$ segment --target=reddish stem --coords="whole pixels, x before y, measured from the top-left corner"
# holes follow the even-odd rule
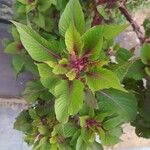
[[[95,6],[94,11],[95,15],[94,15],[92,23],[92,26],[98,25],[102,23],[103,18],[99,13],[97,10],[97,6],[103,3],[104,3],[105,0],[101,0],[97,1],[98,0],[93,0],[94,2],[94,6],[95,4],[94,8]]]
[[[133,28],[133,29],[135,32],[141,44],[143,44],[145,42],[145,38],[141,30],[139,25],[138,24],[132,17],[126,8],[124,4],[121,4],[119,7],[120,12],[122,13],[129,22]]]

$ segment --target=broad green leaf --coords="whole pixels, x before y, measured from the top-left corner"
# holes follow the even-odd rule
[[[92,143],[87,147],[87,150],[103,150],[103,148],[101,144],[96,142]]]
[[[64,36],[66,32],[69,27],[70,23],[73,21],[74,24],[78,32],[81,34],[84,32],[85,25],[84,16],[81,5],[80,6],[79,0],[70,0],[66,6],[66,7],[64,11],[61,16],[61,17],[59,21],[59,30],[61,35]]]
[[[47,89],[43,87],[40,81],[29,81],[31,82],[27,82],[26,87],[22,95],[23,95],[24,98],[29,102],[35,102],[38,98],[42,98],[44,100],[48,100],[51,96]],[[44,97],[43,95],[44,93]]]
[[[68,123],[62,125],[62,129],[63,135],[65,138],[72,137],[75,133],[77,129],[74,124],[68,122]]]
[[[36,115],[36,110],[32,108],[30,108],[29,111],[29,115],[30,115],[32,119],[34,119],[38,118],[37,113]]]
[[[134,120],[136,116],[137,112],[137,102],[135,96],[132,94],[116,90],[112,89],[108,89],[110,90],[105,90],[100,92],[97,97],[99,101],[99,109],[104,112],[108,112],[107,111],[118,114],[122,118],[124,122],[128,122]]]
[[[150,87],[147,87],[147,88],[144,94],[145,94],[143,98],[141,99],[140,106],[139,110],[140,109],[140,111],[139,111],[141,116],[146,120],[150,122],[150,108],[149,110],[150,106]]]
[[[104,33],[103,34],[105,39],[110,40],[114,39],[116,37],[128,27],[128,25],[124,24],[126,25],[119,25],[113,24],[115,25],[104,25]]]
[[[76,148],[76,150],[87,150],[87,146],[82,137],[83,136],[80,136],[77,141]]]
[[[69,0],[53,0],[53,3],[58,10],[62,11],[66,8],[65,7]]]
[[[98,114],[95,118],[98,122],[103,122],[105,118],[112,115],[113,113],[106,112],[102,112]]]
[[[120,82],[122,82],[124,78],[125,78],[128,73],[131,66],[133,65],[134,61],[128,61],[117,65],[116,66],[114,70],[114,72],[117,76],[119,78]]]
[[[95,136],[96,138],[95,134],[96,133],[91,130],[87,130],[87,128],[85,127],[81,129],[81,135],[84,141],[87,145],[88,148],[88,144],[89,146],[91,142],[92,144],[95,140]]]
[[[112,146],[120,142],[121,142],[120,137],[122,134],[123,133],[122,128],[118,127],[114,128],[110,130],[106,131],[104,136],[101,136],[101,133],[100,135],[100,139],[103,145]]]
[[[56,65],[52,71],[53,73],[57,75],[62,74],[66,74],[68,70],[64,67],[63,66],[58,64],[59,65]]]
[[[76,130],[76,131],[72,137],[70,143],[70,145],[74,147],[75,146],[74,143],[76,143],[77,140],[80,135],[80,129]]]
[[[85,103],[86,103],[88,107],[93,109],[93,108],[97,109],[98,105],[97,107],[97,101],[94,93],[90,90],[86,90],[85,93]]]
[[[70,54],[80,54],[82,49],[82,44],[83,46],[81,39],[81,37],[79,33],[76,29],[73,23],[72,22],[66,32],[65,37],[65,42],[67,47],[67,51],[68,50]]]
[[[13,43],[8,44],[4,51],[6,52],[4,53],[13,54],[17,54],[18,52],[17,53],[17,49],[19,42],[17,41],[15,42],[11,42]]]
[[[14,129],[25,132],[28,133],[26,132],[31,131],[32,127],[32,120],[29,114],[25,109],[24,111],[22,111],[16,119],[16,122],[14,124]]]
[[[70,82],[66,80],[62,80],[56,87],[55,90],[56,98],[55,105],[55,109],[56,117],[58,120],[59,121],[65,123],[67,122],[69,115],[74,115],[82,108],[84,96],[84,92],[83,90],[84,88],[83,83],[78,80],[74,80],[71,82]]]
[[[123,63],[129,61],[129,60],[133,55],[134,54],[130,51],[123,48],[119,48],[119,50],[117,50],[116,55],[116,59],[118,63]]]
[[[144,118],[139,115],[138,115],[135,121],[130,124],[135,127],[135,131],[137,135],[137,136],[142,137],[148,139],[150,139],[150,121],[145,120]]]
[[[148,66],[147,68],[146,66],[145,71],[147,74],[148,75],[150,76],[150,68]]]
[[[20,73],[24,66],[24,61],[20,55],[15,55],[13,58],[12,62],[13,68],[15,72],[16,76],[19,72]]]
[[[44,29],[45,27],[45,18],[43,14],[42,13],[39,13],[34,17],[34,21],[36,25]]]
[[[103,45],[103,33],[104,27],[102,26],[96,26],[92,28],[87,31],[82,37],[83,43],[84,41],[84,45],[83,49],[82,54],[91,54],[91,58],[98,58]]]
[[[23,44],[25,48],[33,59],[40,62],[47,61],[55,61],[56,58],[58,58],[57,54],[55,54],[55,52],[51,50],[51,46],[48,41],[47,41],[43,38],[36,32],[29,27],[25,25],[12,21],[14,25],[16,25],[18,32],[19,32],[22,43]]]
[[[145,65],[140,61],[142,60],[138,60],[134,62],[130,67],[126,75],[126,78],[128,78],[136,80],[143,80],[141,79],[146,77],[145,69]]]
[[[120,90],[125,91],[125,90],[121,85],[118,78],[112,71],[105,69],[101,68],[101,69],[94,70],[94,69],[87,73],[86,78],[86,83],[92,91],[97,91],[99,90],[112,88]]]
[[[34,60],[28,55],[27,55],[23,57],[23,59],[25,63],[24,65],[26,70],[30,71],[33,75],[39,75],[37,67],[34,63]]]
[[[124,123],[123,122],[123,121],[122,117],[118,116],[114,117],[113,117],[109,119],[103,123],[103,127],[105,130],[109,130],[114,128]]]
[[[41,135],[48,135],[49,133],[49,129],[45,126],[40,126],[39,125],[38,130]]]
[[[19,2],[23,4],[28,4],[28,1],[26,0],[16,0]]]
[[[26,5],[26,12],[27,14],[36,8],[36,6],[37,6],[35,1],[31,4]],[[28,16],[27,17],[27,24],[31,24],[30,23]]]
[[[52,74],[52,69],[46,64],[42,63],[44,64],[40,63],[42,64],[37,64],[37,65],[39,72],[40,76],[40,80],[44,87],[48,88],[51,93],[54,94],[55,94],[54,91],[55,87],[58,83],[59,82],[59,78],[53,73]]]
[[[26,5],[19,4],[18,9],[17,7],[16,12],[22,14],[22,13],[25,14],[26,12]],[[22,16],[23,19],[25,19],[25,16]]]
[[[143,24],[144,30],[145,28],[145,33],[146,37],[148,37],[149,39],[150,35],[150,16],[148,14],[148,17],[144,20]]]
[[[49,150],[50,148],[50,144],[48,142],[48,137],[42,137],[39,142],[39,143],[35,148],[34,146],[34,150],[40,150],[38,149],[43,150]]]
[[[143,63],[146,64],[150,64],[150,44],[144,44],[142,48],[141,49],[141,58]]]
[[[74,69],[71,70],[66,74],[66,78],[67,76],[69,80],[74,80],[76,76],[76,73]]]
[[[80,119],[80,125],[83,129],[86,125],[86,120],[90,117],[88,116],[81,116]]]
[[[40,12],[44,12],[48,9],[49,9],[52,3],[52,0],[38,0],[38,8]]]
[[[102,5],[98,5],[97,8],[97,10],[102,17],[106,20],[110,19],[109,18],[109,16],[106,10],[106,7]]]
[[[11,32],[13,37],[15,41],[20,41],[20,37],[18,32],[15,26],[12,26]]]

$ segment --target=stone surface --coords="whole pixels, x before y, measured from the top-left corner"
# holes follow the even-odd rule
[[[13,129],[13,124],[15,120],[15,119],[18,114],[25,106],[23,105],[12,105],[12,102],[11,105],[5,104],[0,103],[0,135],[0,150],[31,150],[26,144],[23,140],[23,136],[22,133],[17,131]],[[0,102],[5,100],[0,99]],[[13,99],[13,101],[18,101],[14,99]]]
[[[0,19],[4,19],[8,20],[12,18],[13,11],[12,10],[12,6],[13,0],[0,0]]]

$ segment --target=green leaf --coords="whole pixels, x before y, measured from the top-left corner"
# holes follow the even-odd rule
[[[108,89],[110,90],[105,90],[100,92],[100,94],[98,94],[99,105],[99,109],[104,112],[108,112],[107,111],[118,114],[123,120],[124,122],[128,122],[134,120],[136,116],[137,112],[137,102],[135,96],[133,94],[127,93],[120,91],[112,89]]]
[[[130,51],[123,48],[119,48],[119,50],[117,50],[116,55],[116,59],[118,63],[124,63],[128,61],[129,61],[129,60],[133,55],[134,54]]]
[[[97,8],[97,10],[102,17],[106,20],[110,19],[109,18],[109,16],[106,10],[106,7],[102,5],[98,5]]]
[[[25,25],[12,21],[14,25],[16,25],[18,31],[20,35],[21,40],[23,45],[33,59],[40,62],[49,61],[55,61],[57,56],[57,54],[51,50],[51,46],[48,41],[47,41],[43,38],[36,32],[29,27]]]
[[[102,26],[96,26],[94,27],[89,29],[82,37],[83,43],[84,41],[84,45],[83,49],[82,54],[89,53],[87,54],[91,54],[91,58],[95,58],[94,59],[98,58],[103,45],[103,33],[104,27]]]
[[[70,123],[67,123],[62,125],[63,134],[65,138],[72,137],[75,133],[77,129],[74,124]]]
[[[68,50],[70,54],[80,54],[80,53],[82,49],[83,44],[82,43],[80,34],[78,32],[75,27],[73,23],[72,22],[66,32],[65,37],[65,42],[67,47],[67,51]]]
[[[19,2],[23,4],[28,4],[28,1],[26,0],[16,0]]]
[[[33,149],[36,150],[40,150],[38,149],[43,150],[49,150],[50,148],[50,143],[48,143],[48,138],[46,137],[42,137],[39,142]]]
[[[136,80],[143,80],[141,79],[146,77],[145,69],[145,65],[140,61],[142,60],[138,60],[134,62],[130,67],[126,75],[126,78],[128,78]]]
[[[117,64],[114,70],[114,72],[118,77],[120,81],[121,82],[122,82],[124,78],[125,78],[128,73],[131,66],[133,65],[134,61],[128,61],[120,64],[119,62],[118,66]]]
[[[49,99],[51,96],[47,89],[43,87],[40,81],[29,81],[31,82],[27,82],[26,87],[23,93],[23,97],[29,102],[34,102],[32,103],[37,102],[35,101],[39,98],[42,98],[44,100],[49,100]],[[44,93],[44,97],[43,95]]]
[[[54,90],[56,85],[58,84],[59,80],[59,79],[53,72],[52,74],[52,69],[46,64],[42,63],[44,64],[40,63],[42,64],[37,64],[37,65],[39,72],[40,76],[40,80],[44,87],[48,88],[51,93],[54,94]]]
[[[23,59],[25,63],[24,65],[26,70],[31,71],[29,72],[33,73],[33,75],[39,75],[38,72],[37,66],[34,64],[34,60],[28,55],[27,55],[23,57]]]
[[[87,145],[87,148],[89,144],[94,142],[95,140],[95,133],[91,130],[86,130],[88,129],[84,127],[84,128],[81,129],[81,135],[84,141]]]
[[[64,80],[63,80],[56,86],[55,90],[56,98],[55,105],[55,109],[56,117],[58,120],[59,121],[65,123],[67,122],[69,114],[70,115],[74,115],[79,112],[80,109],[82,108],[84,96],[84,92],[83,90],[84,88],[83,83],[78,80],[74,80],[71,82]]]
[[[66,6],[66,7],[64,11],[61,16],[61,17],[59,21],[59,30],[61,35],[64,36],[66,32],[69,27],[70,23],[73,21],[74,24],[78,32],[81,34],[84,32],[85,25],[84,16],[81,5],[80,6],[79,0],[70,0]]]
[[[149,118],[150,112],[150,108],[149,110],[150,106],[150,87],[146,87],[148,88],[146,89],[144,97],[143,97],[141,106],[142,108],[140,110],[140,115],[144,118],[146,118],[144,119],[150,122],[150,116]]]
[[[65,7],[69,0],[53,0],[53,3],[58,10],[62,11],[66,8]]]
[[[35,119],[39,117],[37,115],[35,109],[31,108],[29,110],[29,115],[30,115],[32,119]]]
[[[85,103],[86,103],[88,107],[93,109],[93,108],[97,109],[98,105],[97,107],[97,101],[95,97],[95,94],[90,90],[86,90],[85,95]]]
[[[82,137],[83,136],[80,136],[77,141],[76,148],[76,150],[87,150],[87,146]]]
[[[62,74],[66,74],[68,70],[64,67],[63,66],[58,64],[59,65],[56,65],[52,71],[53,73],[57,75]]]
[[[15,41],[20,41],[20,37],[18,32],[15,26],[12,26],[11,32],[13,37]]]
[[[103,150],[103,148],[101,144],[96,142],[92,143],[87,147],[87,150]]]
[[[102,122],[103,122],[105,118],[112,115],[114,113],[106,112],[100,112],[95,118],[97,121]]]
[[[32,127],[32,123],[31,125],[32,121],[32,120],[29,114],[25,109],[24,111],[22,111],[16,119],[16,122],[14,124],[14,129],[28,133],[26,132],[31,131]]]
[[[114,128],[105,132],[104,136],[101,136],[101,132],[100,135],[100,139],[103,145],[112,146],[120,142],[120,140],[121,142],[120,137],[122,134],[123,133],[122,128],[118,127]]]
[[[34,17],[34,20],[35,24],[44,29],[45,27],[45,18],[43,14],[39,13]]]
[[[74,143],[76,143],[77,140],[80,135],[80,129],[76,130],[76,131],[72,137],[70,143],[70,145],[74,147],[75,146]]]
[[[66,78],[67,76],[69,80],[74,80],[76,76],[76,73],[74,69],[71,70],[66,74]]]
[[[41,0],[38,0],[38,8],[40,12],[44,12],[48,9],[49,9],[52,3],[52,0],[43,0],[45,1]]]
[[[39,125],[38,130],[41,135],[48,135],[49,133],[49,129],[45,126],[40,126]]]
[[[114,128],[122,124],[123,124],[123,120],[122,117],[118,116],[117,117],[113,117],[109,119],[103,123],[103,128],[105,128],[107,130],[113,129]]]
[[[24,61],[20,55],[15,55],[13,58],[12,62],[13,68],[15,72],[16,76],[19,72],[20,73],[24,66]]]
[[[146,64],[150,64],[150,44],[144,44],[142,48],[141,49],[141,58],[143,63]]]
[[[146,66],[145,71],[147,74],[148,75],[150,76],[150,68],[148,66],[147,68]]]
[[[83,129],[86,125],[86,120],[90,117],[88,116],[81,116],[80,119],[80,125]]]
[[[92,91],[96,91],[104,89],[112,88],[120,90],[125,91],[125,90],[121,85],[118,78],[112,71],[105,69],[104,69],[100,68],[102,69],[92,70],[91,71],[87,73],[86,78],[86,83]]]
[[[144,30],[145,28],[145,33],[146,37],[148,37],[149,39],[150,35],[150,16],[148,14],[148,17],[144,20],[143,24]]]
[[[150,121],[145,120],[144,118],[139,115],[138,115],[135,121],[130,124],[135,127],[135,131],[138,136],[141,137],[145,138],[150,139]]]
[[[17,52],[18,54],[17,49],[19,42],[13,42],[9,44],[8,44],[4,51],[6,52],[4,53],[13,54],[17,54]]]
[[[105,39],[110,40],[114,39],[116,37],[128,27],[128,25],[119,25],[113,24],[115,25],[104,25],[104,31],[103,36],[104,34]]]

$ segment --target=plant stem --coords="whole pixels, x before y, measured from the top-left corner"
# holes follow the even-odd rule
[[[133,29],[135,32],[141,44],[143,44],[144,43],[146,39],[143,34],[141,30],[139,25],[138,24],[132,17],[128,11],[125,5],[125,1],[124,1],[120,4],[119,9],[120,11],[125,17],[129,22],[133,28]]]
[[[119,9],[122,14],[124,15],[127,20],[131,25],[137,36],[139,40],[141,45],[145,43],[146,41],[148,44],[149,40],[148,42],[146,38],[144,35],[141,30],[140,26],[138,24],[133,18],[130,14],[125,5],[125,4],[127,0],[109,0],[111,1],[105,0],[94,0],[95,6],[95,16],[93,18],[92,26],[94,26],[102,23],[103,17],[101,16],[100,15],[97,10],[97,8],[96,10],[97,5],[102,5],[107,3],[107,7],[109,8],[109,6],[110,6],[116,2],[119,1],[120,3]]]
[[[100,0],[96,1],[98,0],[93,0],[94,4],[94,12],[95,14],[93,18],[92,25],[93,26],[98,25],[102,23],[103,18],[99,13],[97,10],[97,6],[103,3],[100,3],[100,1],[106,1],[104,0]]]

